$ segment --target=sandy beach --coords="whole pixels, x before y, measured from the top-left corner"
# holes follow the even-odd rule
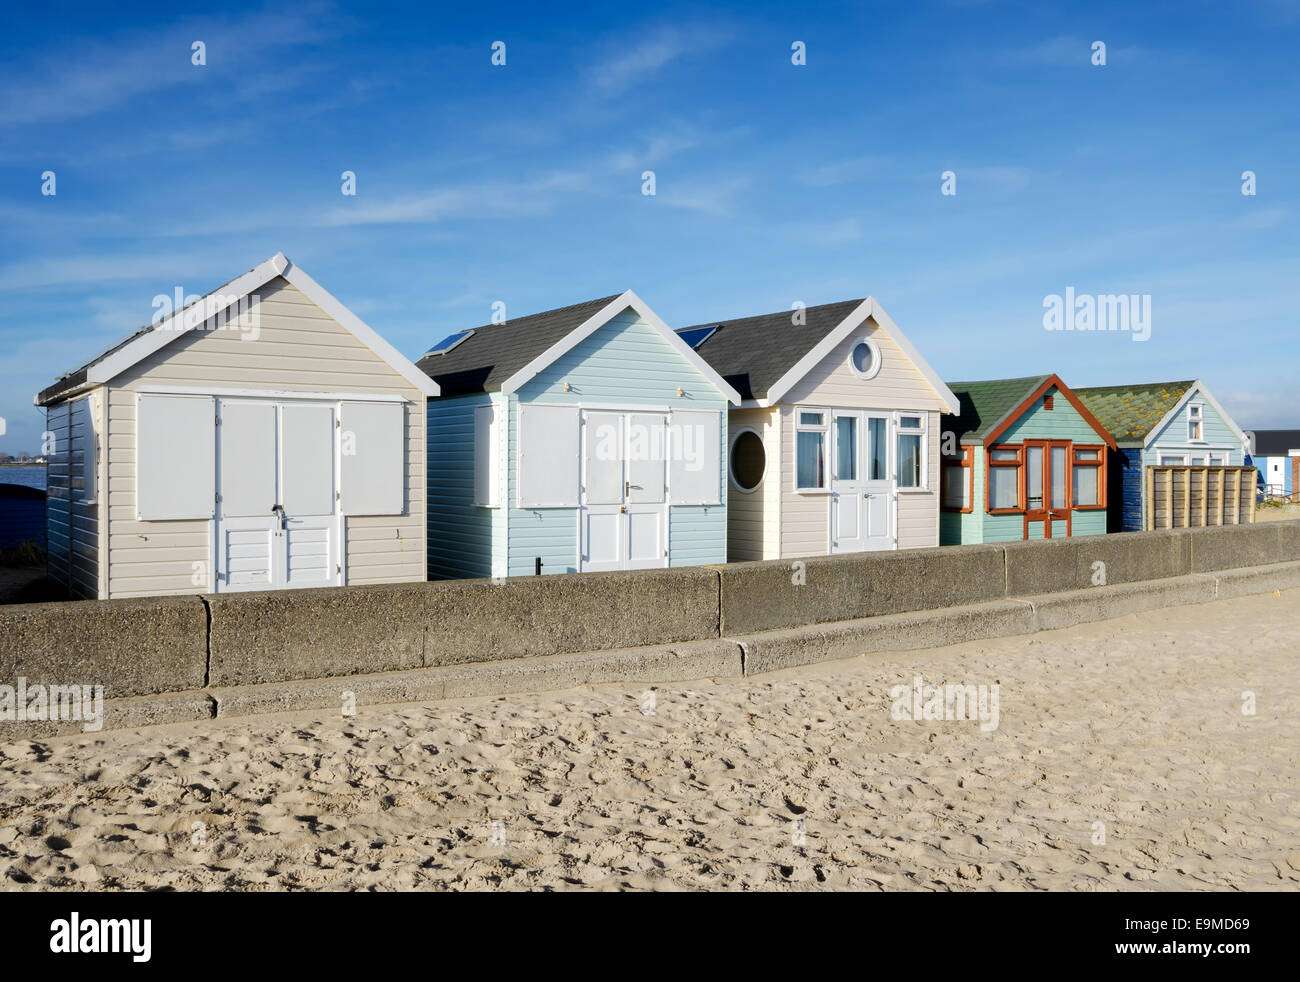
[[[481,889],[1294,890],[1300,887],[1300,590],[1144,614],[1060,631],[893,655],[876,655],[739,680],[647,687],[604,685],[543,694],[358,710],[357,717],[300,713],[0,745],[0,884],[5,889]],[[998,686],[997,729],[970,720],[899,720],[891,691],[918,676],[928,683]],[[1247,691],[1254,694],[1255,715],[1243,714]]]

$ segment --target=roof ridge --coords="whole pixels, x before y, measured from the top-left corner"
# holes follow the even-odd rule
[[[794,313],[794,308],[791,308],[728,319],[716,319],[674,329],[675,333],[712,326],[735,326],[746,321],[759,320],[776,316]],[[799,308],[806,312],[820,310],[830,307],[852,304],[859,305],[865,301],[867,297],[835,301]]]

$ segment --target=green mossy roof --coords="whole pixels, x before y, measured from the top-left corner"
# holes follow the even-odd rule
[[[1073,389],[1074,393],[1118,443],[1141,445],[1151,431],[1192,387],[1193,380]]]
[[[951,428],[961,441],[967,443],[979,443],[1013,410],[1026,400],[1030,394],[1051,376],[1044,375],[1034,377],[946,383],[959,401],[960,412]]]

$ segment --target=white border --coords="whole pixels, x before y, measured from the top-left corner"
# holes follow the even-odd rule
[[[860,379],[865,380],[870,380],[880,373],[882,362],[882,355],[878,344],[868,336],[863,336],[850,347],[847,362],[852,373]],[[861,345],[867,345],[872,355],[871,370],[865,373],[858,370],[853,358],[856,348]]]

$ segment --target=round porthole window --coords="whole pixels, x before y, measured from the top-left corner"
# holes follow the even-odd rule
[[[756,489],[763,479],[766,461],[765,449],[762,441],[758,434],[751,430],[742,430],[733,440],[730,453],[730,466],[732,481],[742,492],[750,492]]]
[[[875,376],[881,368],[881,358],[879,349],[875,342],[865,338],[858,341],[851,349],[849,358],[850,366],[856,375],[864,379],[869,379]]]

